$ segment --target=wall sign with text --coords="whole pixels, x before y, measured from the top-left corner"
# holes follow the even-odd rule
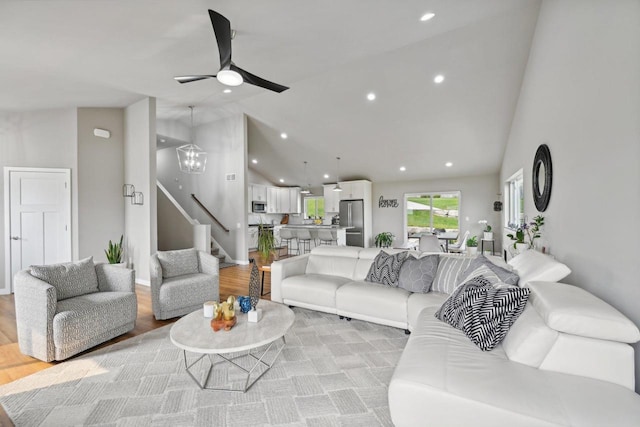
[[[398,208],[399,206],[398,199],[386,199],[385,200],[383,196],[380,196],[379,201],[379,208]]]

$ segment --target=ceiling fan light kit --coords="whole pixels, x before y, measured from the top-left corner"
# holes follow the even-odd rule
[[[237,72],[232,70],[220,70],[216,77],[219,82],[227,86],[231,86],[233,87],[241,85],[243,83],[243,79],[241,75]]]
[[[220,58],[220,68],[217,75],[197,75],[175,76],[174,79],[182,84],[206,79],[215,78],[221,83],[228,86],[238,86],[245,82],[257,86],[279,93],[289,89],[288,87],[271,82],[250,73],[235,65],[232,61],[231,41],[235,35],[235,30],[231,30],[230,21],[222,15],[212,10],[208,10],[215,35]]]

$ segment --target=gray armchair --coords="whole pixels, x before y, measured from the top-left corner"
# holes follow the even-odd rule
[[[107,264],[94,265],[92,257],[78,262],[41,266],[33,266],[16,274],[14,281],[17,332],[20,351],[25,354],[47,362],[55,360],[63,360],[94,346],[130,331],[134,328],[137,315],[137,300],[135,292],[135,274],[133,270]]]
[[[219,301],[219,259],[204,252],[192,248],[188,249],[169,251],[161,251],[151,256],[150,266],[151,270],[151,291],[153,312],[156,319],[161,320],[181,316],[202,308],[204,301]]]

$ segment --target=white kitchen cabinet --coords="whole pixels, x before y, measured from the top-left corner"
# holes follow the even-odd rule
[[[251,184],[252,194],[252,201],[266,201],[267,199],[267,187],[263,185],[253,184]]]
[[[290,212],[290,205],[289,188],[278,188],[277,200],[278,200],[277,208],[276,213],[286,213]]]
[[[301,213],[300,187],[289,188],[289,211],[284,213],[298,214]]]
[[[340,182],[340,186],[342,187],[343,191],[339,193],[340,200],[364,199],[368,189],[369,195],[371,191],[371,182],[369,181],[361,180],[359,181]]]
[[[248,239],[248,243],[247,244],[249,249],[256,249],[258,245],[258,240],[259,228],[256,226],[252,226],[250,227],[249,228]]]
[[[325,213],[338,213],[339,211],[340,192],[332,191],[336,184],[323,185],[324,192]]]
[[[266,187],[267,205],[267,213],[278,213],[278,197],[279,187]]]

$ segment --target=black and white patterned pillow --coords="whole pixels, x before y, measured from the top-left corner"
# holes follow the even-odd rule
[[[42,265],[34,265],[30,266],[31,275],[50,284],[56,288],[56,296],[58,301],[90,293],[98,292],[98,281],[92,256],[79,261],[58,264]]]
[[[413,256],[408,256],[400,269],[399,282],[399,287],[411,292],[425,293],[429,292],[438,267],[439,255],[428,255],[417,259]]]
[[[491,350],[503,340],[509,329],[524,309],[530,293],[530,289],[501,284],[497,286],[492,284],[482,276],[477,276],[458,287],[435,314],[435,317],[464,332],[471,341],[483,351]]]
[[[405,251],[390,255],[384,251],[380,251],[373,261],[365,280],[371,282],[384,284],[393,287],[398,287],[399,277],[401,268],[409,253]]]

